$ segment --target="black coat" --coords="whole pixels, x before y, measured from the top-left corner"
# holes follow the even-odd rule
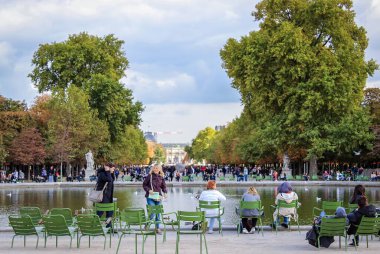
[[[97,190],[102,190],[104,187],[106,183],[108,183],[103,193],[103,199],[101,203],[113,203],[113,197],[114,187],[113,183],[115,178],[113,177],[115,176],[108,171],[107,171],[102,167],[103,168],[99,168],[98,171],[97,178],[98,176],[97,185]]]
[[[369,217],[375,217],[376,215],[376,207],[372,205],[369,205],[362,208],[360,208],[348,214],[347,217],[348,218],[350,222],[350,226],[347,232],[347,234],[351,235],[356,233],[357,229],[362,217],[364,216]]]

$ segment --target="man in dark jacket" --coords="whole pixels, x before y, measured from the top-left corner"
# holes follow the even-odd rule
[[[376,215],[376,207],[372,205],[368,205],[367,197],[363,196],[358,199],[358,208],[356,209],[352,212],[347,215],[348,220],[349,218],[350,226],[347,232],[348,235],[353,235],[357,232],[358,226],[363,216],[370,217],[375,217]],[[355,239],[358,247],[359,240],[359,237],[355,235]],[[354,239],[353,242],[349,244],[351,245],[349,246],[355,246],[355,244]]]

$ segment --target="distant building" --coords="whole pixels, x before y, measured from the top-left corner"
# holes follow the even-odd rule
[[[157,143],[157,133],[155,132],[146,131],[148,132],[144,132],[144,137],[146,141],[149,141]]]
[[[185,150],[183,149],[185,148],[187,144],[181,143],[169,143],[165,144],[162,144],[165,150],[166,154],[166,164],[174,164],[181,163],[184,161],[186,154]]]

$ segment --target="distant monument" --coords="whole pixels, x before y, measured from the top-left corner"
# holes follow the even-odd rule
[[[89,180],[89,177],[93,175],[95,175],[94,164],[93,154],[92,153],[90,149],[89,152],[85,154],[86,162],[87,160],[86,175],[85,180]]]

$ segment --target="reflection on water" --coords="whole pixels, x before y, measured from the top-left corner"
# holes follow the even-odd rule
[[[0,221],[1,225],[7,225],[6,215],[11,214],[18,213],[19,207],[24,206],[38,206],[43,211],[56,207],[68,207],[73,210],[92,207],[92,203],[87,200],[87,196],[91,188],[74,188],[49,189],[30,189],[0,190]],[[312,210],[314,206],[320,206],[320,202],[317,201],[317,196],[323,200],[336,200],[343,201],[344,205],[347,205],[353,191],[353,187],[326,187],[304,186],[295,188],[302,205],[299,210],[300,220],[300,224],[310,224],[312,220]],[[169,189],[169,197],[167,201],[163,203],[166,212],[181,210],[195,210],[197,203],[196,194],[203,190],[198,187],[174,187]],[[143,189],[138,187],[119,187],[115,189],[115,196],[118,200],[118,207],[121,209],[128,207],[145,207],[146,203]],[[223,204],[225,208],[224,224],[230,225],[237,223],[237,217],[235,214],[235,206],[237,206],[242,195],[246,189],[241,187],[224,187],[218,189],[226,195],[227,199]],[[274,201],[276,187],[258,187],[258,191],[261,197],[266,216],[264,220],[266,224],[270,224],[271,216],[270,206]],[[370,202],[380,208],[380,193],[379,188],[367,188],[366,192]]]

